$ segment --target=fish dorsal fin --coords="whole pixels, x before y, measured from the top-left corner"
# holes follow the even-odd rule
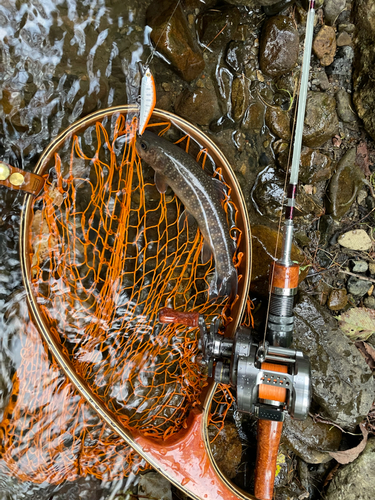
[[[154,179],[158,192],[164,194],[167,190],[168,186],[165,176],[156,172],[155,171]]]
[[[201,255],[202,263],[205,264],[211,259],[212,255],[212,251],[210,247],[207,242],[204,241],[202,246]]]
[[[187,228],[195,224],[195,218],[185,209],[181,214],[178,221],[178,227],[179,231],[182,231],[184,227],[185,222],[185,220],[187,224]]]
[[[225,184],[218,179],[216,178],[212,178],[213,182],[213,185],[219,196],[220,201],[226,200],[225,199],[227,194],[226,192],[226,188]]]

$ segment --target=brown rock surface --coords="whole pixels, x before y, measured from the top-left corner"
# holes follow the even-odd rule
[[[313,50],[315,54],[318,58],[323,66],[328,66],[333,62],[336,51],[336,36],[334,28],[327,26],[323,26],[318,33],[315,38],[313,42]]]

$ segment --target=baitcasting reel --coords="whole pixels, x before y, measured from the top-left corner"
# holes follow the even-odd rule
[[[198,322],[201,335],[201,347],[210,376],[214,377],[215,381],[231,385],[237,389],[237,405],[239,411],[254,414],[257,418],[276,421],[283,421],[286,411],[295,419],[302,420],[307,417],[311,398],[310,364],[308,359],[301,352],[286,348],[270,346],[268,342],[257,344],[253,341],[250,330],[241,326],[233,339],[226,338],[218,334],[219,321],[213,321],[208,332],[203,316],[199,316]],[[267,390],[263,386],[270,386],[275,389]],[[275,396],[277,399],[268,399]]]

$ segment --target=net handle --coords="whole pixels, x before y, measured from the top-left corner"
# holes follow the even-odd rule
[[[45,182],[44,178],[42,176],[22,170],[4,162],[0,162],[0,184],[12,190],[16,190],[25,192],[35,196],[39,194],[43,187]]]

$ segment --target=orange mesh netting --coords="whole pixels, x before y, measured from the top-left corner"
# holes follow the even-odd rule
[[[178,220],[183,208],[172,192],[160,194],[154,185],[152,168],[142,164],[135,150],[135,120],[129,123],[122,114],[114,120],[104,120],[69,138],[55,154],[48,173],[44,190],[34,202],[30,240],[31,270],[33,290],[51,333],[58,339],[77,372],[86,380],[92,392],[99,396],[127,429],[136,429],[153,438],[166,438],[181,429],[190,410],[198,401],[207,377],[198,362],[198,330],[174,325],[161,325],[157,319],[159,309],[167,304],[176,309],[201,312],[210,321],[213,316],[221,316],[224,325],[230,321],[230,306],[225,298],[210,303],[207,292],[214,270],[214,261],[202,265],[200,253],[203,242],[197,227],[179,227]],[[101,423],[68,382],[45,387],[50,377],[37,390],[38,405],[32,406],[29,388],[47,367],[39,351],[30,358],[31,343],[24,351],[24,363],[17,373],[11,402],[0,429],[4,438],[2,454],[10,468],[22,479],[56,482],[82,474],[92,473],[101,478],[114,478],[128,473],[134,463],[135,454]],[[233,237],[238,242],[242,233],[236,226],[237,209],[229,198],[230,186],[224,205]],[[213,422],[219,429],[231,403],[230,393],[224,389],[216,402],[222,409]],[[211,164],[206,150],[200,150],[197,161],[222,179],[221,171]],[[53,420],[53,411],[40,412],[44,399],[54,401],[60,418]],[[179,137],[187,150],[200,149],[187,137]],[[55,473],[51,472],[56,459],[65,462]],[[237,254],[234,261],[237,267],[242,256]],[[164,132],[171,126],[163,123]]]

